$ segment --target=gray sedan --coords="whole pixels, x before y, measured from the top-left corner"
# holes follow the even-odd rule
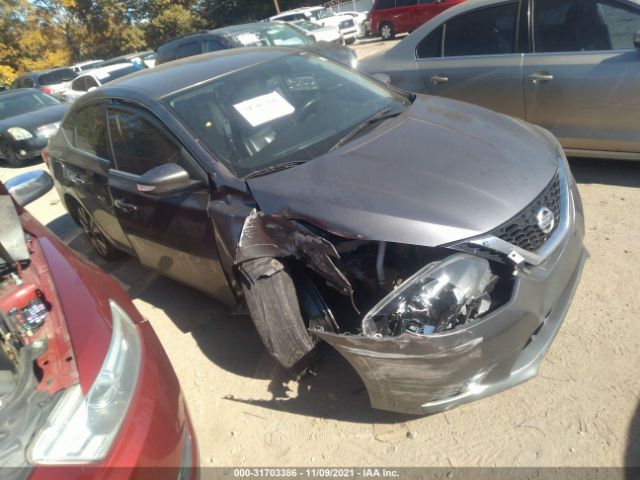
[[[557,136],[568,155],[590,157],[640,160],[640,88],[640,3],[636,0],[471,0],[448,10],[425,24],[389,51],[360,61],[360,69],[371,74],[385,74],[392,84],[406,90],[443,96],[473,103],[543,126]]]

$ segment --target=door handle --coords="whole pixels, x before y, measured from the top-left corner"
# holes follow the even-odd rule
[[[83,178],[78,174],[70,174],[69,178],[71,182],[77,185],[83,185],[87,183],[85,179]]]
[[[138,210],[137,206],[129,203],[122,199],[116,199],[114,202],[115,207],[127,213],[132,213]]]
[[[540,84],[548,82],[553,80],[554,76],[548,72],[542,71],[541,72],[537,72],[530,75],[529,74],[529,78],[533,81],[534,84]]]
[[[449,81],[449,77],[447,75],[441,74],[436,74],[429,77],[429,82],[435,86],[442,84],[443,84]]]

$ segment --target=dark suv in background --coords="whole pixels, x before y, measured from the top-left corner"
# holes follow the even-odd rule
[[[357,64],[357,57],[355,51],[347,47],[319,42],[308,36],[295,27],[279,22],[259,22],[228,27],[200,32],[175,39],[160,46],[157,51],[156,66],[174,60],[199,54],[235,48],[248,47],[272,47],[276,46],[299,48],[310,50],[320,55],[328,57],[355,68]]]

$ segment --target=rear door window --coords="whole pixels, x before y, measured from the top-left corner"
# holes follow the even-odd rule
[[[510,3],[493,7],[483,8],[457,17],[447,22],[444,37],[444,57],[505,54],[516,53],[516,31],[518,8],[518,3]]]
[[[395,8],[396,4],[396,0],[379,0],[376,2],[375,9],[379,10]]]
[[[71,85],[71,89],[77,91],[82,91],[86,92],[87,91],[87,87],[86,82],[87,77],[83,76],[82,76],[73,81]]]
[[[89,154],[106,160],[111,161],[112,157],[109,145],[105,109],[100,105],[93,104],[78,111],[75,116],[75,124],[76,146],[79,150]]]
[[[416,49],[416,55],[418,59],[436,58],[441,56],[442,39],[443,27],[441,26],[427,35],[418,45]]]
[[[202,44],[202,51],[203,53],[216,51],[223,50],[226,48],[222,42],[214,38],[209,38],[204,40]]]
[[[633,36],[640,28],[640,12],[625,4],[612,0],[536,0],[534,20],[535,52],[561,52],[602,51],[635,48],[633,42]]]
[[[201,53],[201,49],[199,41],[191,41],[193,42],[186,43],[179,46],[176,51],[176,58],[182,58],[199,54]]]

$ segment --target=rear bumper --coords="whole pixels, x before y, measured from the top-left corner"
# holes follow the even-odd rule
[[[338,350],[351,364],[361,377],[368,391],[372,406],[378,409],[423,415],[438,412],[500,392],[534,377],[545,354],[556,335],[568,310],[580,277],[587,253],[583,246],[584,224],[582,211],[577,207],[574,223],[562,244],[542,265],[527,267],[516,276],[513,293],[509,302],[494,312],[466,328],[435,336],[423,336],[404,334],[398,337],[377,338],[314,332]]]

